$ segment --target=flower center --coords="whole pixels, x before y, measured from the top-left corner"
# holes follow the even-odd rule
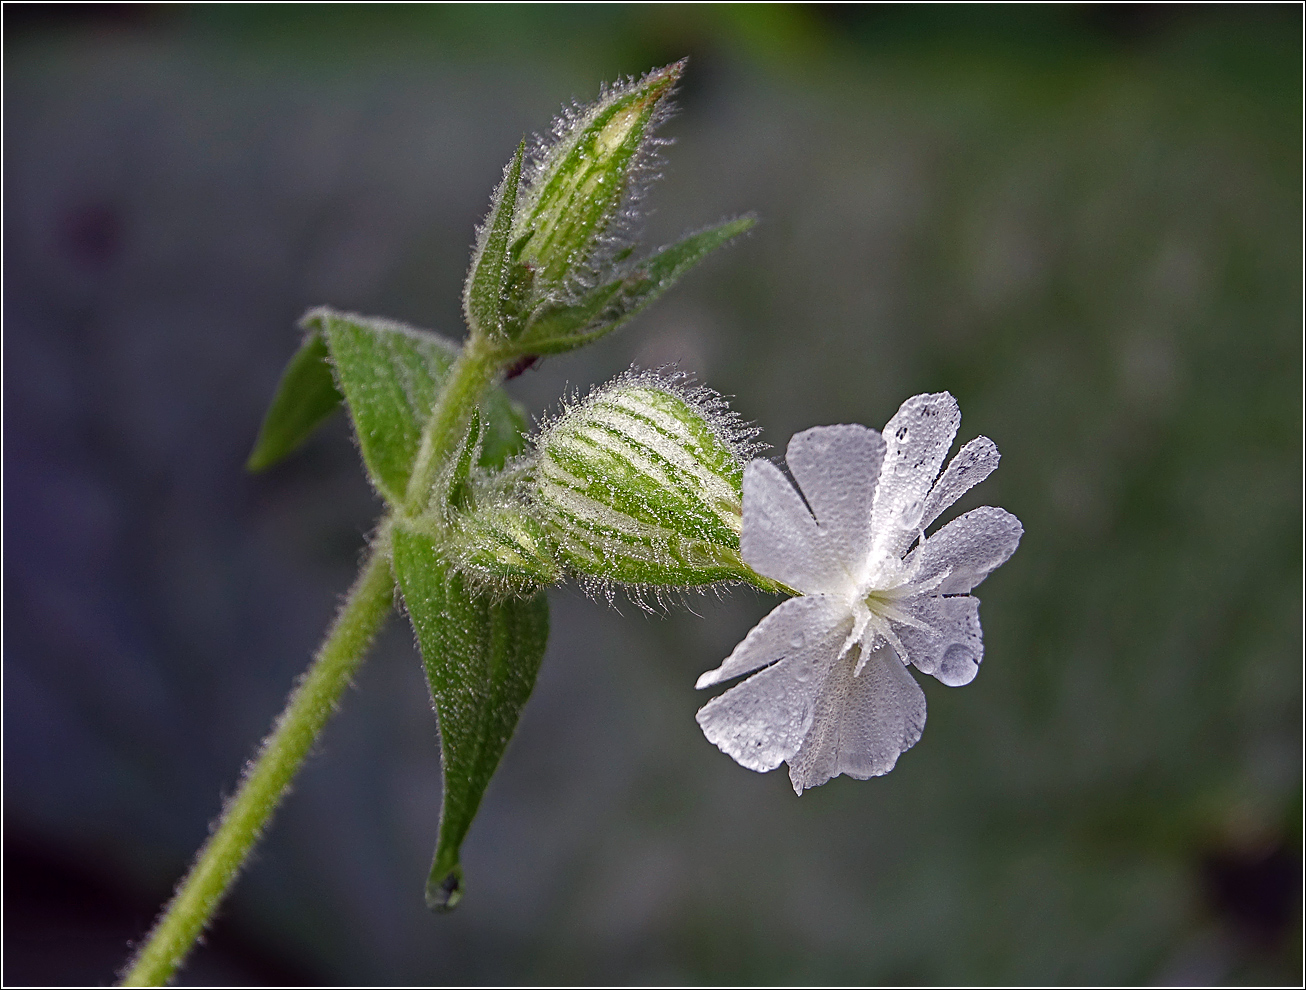
[[[906,626],[937,634],[937,630],[916,617],[900,604],[906,599],[927,594],[940,586],[947,577],[947,571],[925,581],[915,582],[915,568],[908,568],[900,558],[892,557],[873,561],[850,599],[854,622],[852,631],[845,641],[842,653],[846,653],[854,643],[861,643],[861,654],[854,672],[854,676],[859,675],[870,653],[881,640],[889,644],[904,664],[908,662],[907,653],[893,626]]]

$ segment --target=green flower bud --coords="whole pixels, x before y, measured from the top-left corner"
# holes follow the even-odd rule
[[[743,466],[755,450],[752,431],[743,427],[716,393],[633,372],[602,388],[549,424],[536,440],[536,461],[529,490],[535,517],[542,522],[567,569],[601,580],[644,586],[689,586],[748,579],[751,573],[739,557]]]
[[[704,258],[754,225],[751,217],[736,218],[699,231],[636,259],[638,206],[652,173],[655,126],[669,113],[670,94],[684,67],[683,61],[604,91],[595,104],[574,109],[554,123],[552,142],[540,141],[527,160],[524,141],[518,148],[492,198],[491,209],[478,233],[476,246],[464,289],[464,314],[473,336],[488,343],[506,363],[567,351],[594,341],[632,318]]]
[[[642,79],[606,90],[597,102],[554,124],[557,138],[525,177],[525,194],[515,216],[510,240],[512,259],[534,281],[534,295],[560,285],[587,265],[601,236],[617,214],[651,143],[651,129],[662,117],[669,94],[684,68],[683,61],[646,74]]]
[[[460,568],[484,582],[512,592],[555,583],[562,578],[562,569],[555,560],[552,542],[543,525],[522,511],[521,506],[505,501],[477,509],[459,518],[454,543]]]

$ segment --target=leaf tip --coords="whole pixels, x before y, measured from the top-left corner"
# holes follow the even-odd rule
[[[264,444],[260,442],[255,447],[245,462],[244,469],[247,473],[254,474],[262,473],[275,462],[265,448]]]
[[[731,236],[747,232],[757,225],[759,221],[759,216],[755,213],[750,211],[726,223],[727,228],[731,230]]]
[[[461,864],[455,863],[450,870],[441,877],[437,876],[433,873],[427,883],[425,894],[426,905],[433,911],[444,912],[453,910],[461,900],[463,895],[463,883]]]
[[[303,314],[296,325],[308,334],[324,331],[328,322],[336,313],[329,306],[319,306],[311,308]]]

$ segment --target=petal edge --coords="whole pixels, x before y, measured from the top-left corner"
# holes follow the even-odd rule
[[[694,686],[700,690],[749,673],[763,666],[791,657],[800,658],[813,649],[818,649],[834,633],[850,618],[841,604],[825,596],[814,595],[791,598],[781,603],[751,629],[720,666],[701,675]]]

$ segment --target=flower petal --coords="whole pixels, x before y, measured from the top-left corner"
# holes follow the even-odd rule
[[[934,591],[939,594],[960,594],[969,592],[1013,554],[1024,531],[1017,517],[1002,509],[988,506],[975,509],[953,520],[922,543],[906,559],[907,566],[916,568],[913,581],[924,583],[946,571],[949,575]]]
[[[788,657],[803,657],[809,650],[822,648],[822,644],[837,632],[844,637],[851,622],[851,615],[846,606],[830,598],[818,595],[791,598],[781,603],[757,624],[719,667],[701,675],[696,684],[696,689],[702,689],[751,672],[763,666]]]
[[[843,570],[838,561],[832,561],[823,545],[816,522],[796,490],[775,465],[765,460],[753,460],[746,466],[743,484],[743,513],[741,539],[741,556],[758,573],[806,594],[836,591],[843,579]]]
[[[812,725],[813,705],[842,646],[842,635],[837,630],[824,640],[812,643],[800,653],[791,655],[756,674],[707,703],[695,716],[708,740],[745,767],[761,772],[770,771],[797,753]]]
[[[885,455],[885,441],[876,431],[856,423],[812,428],[794,435],[787,446],[786,462],[816,518],[823,539],[849,570],[856,571],[866,557],[870,546],[872,502]]]
[[[909,661],[924,673],[934,676],[948,686],[962,686],[974,679],[983,657],[982,632],[978,616],[979,600],[969,594],[949,597],[925,596],[902,603],[915,619],[929,626],[932,631],[905,625],[898,626],[898,634],[907,652]]]
[[[969,442],[955,455],[926,498],[919,527],[923,531],[944,511],[967,491],[988,477],[998,466],[1000,455],[995,443],[987,437],[980,436]]]
[[[890,772],[899,756],[920,739],[927,714],[924,693],[887,643],[871,652],[859,676],[852,675],[859,653],[853,650],[834,664],[816,704],[811,730],[798,753],[789,761],[791,781],[797,794],[843,773],[860,780]]]
[[[954,398],[947,392],[914,396],[907,400],[885,427],[882,435],[888,447],[875,496],[872,523],[878,551],[900,556],[920,532],[925,499],[959,427],[960,411]]]

